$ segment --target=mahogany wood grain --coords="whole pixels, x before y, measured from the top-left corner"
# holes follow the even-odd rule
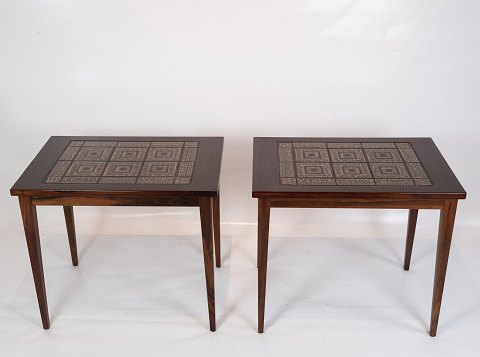
[[[72,263],[74,266],[78,266],[78,257],[76,240],[75,227],[74,218],[73,207],[69,206],[63,206],[65,219],[68,237],[70,250],[71,254]]]
[[[396,198],[401,199],[416,198],[429,199],[464,199],[466,195],[465,191],[446,161],[431,138],[352,138],[272,137],[255,137],[254,142],[254,154],[252,192],[252,197],[310,197],[335,198],[363,198],[383,197],[387,200]],[[424,186],[396,185],[351,186],[345,185],[291,185],[281,184],[280,177],[278,147],[278,143],[295,143],[293,142],[354,143],[382,143],[405,142],[411,145],[433,184]]]
[[[160,198],[136,197],[134,194],[127,197],[119,196],[114,193],[110,193],[110,197],[106,196],[101,197],[87,196],[82,197],[74,196],[51,197],[47,198],[41,197],[36,197],[31,200],[34,205],[52,205],[75,206],[171,206],[194,207],[198,206],[198,197],[168,197]]]
[[[409,211],[408,224],[406,240],[405,254],[404,261],[404,270],[408,271],[409,270],[412,252],[415,232],[418,214],[418,209],[410,209]]]
[[[215,313],[215,302],[214,279],[213,247],[213,228],[212,224],[213,220],[212,213],[213,209],[212,208],[213,203],[211,198],[200,198],[200,212],[202,235],[203,248],[205,272],[209,315],[210,329],[212,332],[216,330]]]
[[[258,332],[263,334],[264,330],[265,304],[266,294],[267,265],[268,257],[269,226],[270,220],[270,208],[268,200],[263,199],[259,199],[258,202],[258,253],[258,303]]]
[[[11,195],[49,196],[56,197],[64,195],[69,196],[87,196],[91,194],[98,197],[105,195],[109,196],[113,192],[119,195],[134,195],[138,197],[161,197],[166,196],[189,197],[217,197],[223,146],[223,137],[129,137],[99,136],[95,137],[87,136],[52,136],[10,190]],[[191,183],[178,185],[172,184],[104,184],[100,183],[92,184],[66,183],[44,183],[43,181],[66,148],[72,140],[77,141],[133,141],[137,142],[166,141],[194,141],[199,143]]]
[[[38,227],[36,207],[32,205],[31,198],[27,196],[19,196],[19,200],[26,239],[31,266],[40,312],[42,323],[44,329],[49,329],[50,325],[47,301],[45,284],[42,258]]]
[[[217,195],[219,196],[213,198],[213,213],[214,235],[215,255],[215,259],[216,267],[221,267],[221,250],[220,246],[221,242],[220,223],[220,195]]]
[[[446,274],[453,231],[457,205],[457,200],[446,200],[444,206],[441,211],[440,216],[439,231],[438,236],[436,261],[434,283],[432,303],[431,321],[429,334],[433,337],[436,336],[440,311]]]
[[[437,209],[441,210],[430,330],[431,337],[436,334],[451,241],[457,200],[466,198],[466,193],[431,138],[279,138],[254,138],[252,197],[258,198],[258,229],[257,252],[258,282],[258,332],[264,332],[265,299],[270,208],[348,208],[409,209],[409,214],[404,263],[404,270],[409,269],[416,225],[419,209]],[[335,184],[299,184],[304,181],[296,178],[285,182],[280,179],[286,175],[285,166],[280,165],[279,143],[299,143],[297,142],[316,143],[410,143],[431,184],[423,185],[363,185],[359,184],[352,186],[340,184],[335,179]],[[298,166],[293,166],[289,174],[295,176],[298,172]],[[301,172],[307,178],[309,173]]]
[[[50,138],[10,190],[10,194],[19,198],[25,232],[43,327],[47,329],[50,325],[48,311],[36,212],[36,206],[49,205],[63,205],[72,262],[75,267],[78,263],[73,206],[161,206],[200,207],[204,258],[210,327],[211,331],[215,331],[215,312],[213,251],[215,251],[217,267],[221,266],[220,253],[220,222],[219,181],[224,138],[217,137],[95,137],[61,136]],[[198,143],[189,184],[150,184],[127,181],[120,183],[103,183],[99,180],[94,183],[62,181],[48,184],[46,180],[72,141],[120,141],[143,142],[160,141],[185,142],[192,141]]]
[[[301,198],[295,197],[297,198],[269,198],[269,200],[271,207],[290,208],[360,208],[395,209],[407,209],[411,208],[422,209],[438,209],[443,207],[443,200],[435,200],[409,199],[405,200],[393,199],[388,200],[384,199],[380,200],[374,197],[367,199],[356,199],[352,198],[348,199],[342,198]]]

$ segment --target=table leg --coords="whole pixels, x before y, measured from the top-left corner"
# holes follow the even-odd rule
[[[213,221],[212,213],[213,209],[213,199],[209,197],[201,198],[199,200],[203,247],[203,248],[207,295],[209,315],[210,329],[212,332],[216,330],[215,311],[215,302],[214,279],[213,244],[213,229],[212,225]]]
[[[78,264],[78,257],[76,240],[75,227],[73,210],[73,206],[63,206],[66,225],[70,249],[72,264],[76,267]]]
[[[19,196],[19,200],[23,223],[33,276],[42,321],[43,329],[49,329],[50,325],[46,293],[43,269],[40,241],[39,236],[37,215],[36,208],[32,203],[31,197],[27,196]]]
[[[257,258],[256,262],[257,268],[258,269],[260,265],[260,261],[261,257],[260,258],[261,252],[261,241],[260,237],[262,236],[262,226],[260,222],[261,222],[261,217],[263,217],[263,214],[261,215],[262,208],[261,207],[260,200],[262,199],[258,199],[258,210],[257,215],[258,213],[257,232]]]
[[[258,199],[258,212],[257,237],[257,259],[256,264],[258,269],[260,265],[261,255],[261,249],[262,249],[260,236],[261,238],[262,236],[263,225],[260,223],[262,219],[263,216],[264,218],[263,212],[264,210],[262,206],[261,208],[260,201],[263,199]],[[267,240],[268,238],[268,233],[267,235]],[[268,226],[267,229],[269,228]]]
[[[409,211],[408,226],[406,240],[405,254],[404,261],[404,270],[408,271],[410,266],[411,257],[413,246],[416,226],[418,214],[418,209],[410,209]]]
[[[215,255],[215,259],[216,267],[221,267],[221,261],[220,238],[220,196],[218,195],[217,197],[213,198],[213,213],[214,235]]]
[[[453,230],[457,204],[457,200],[446,200],[440,214],[439,232],[438,237],[436,262],[434,282],[432,305],[430,329],[430,336],[436,336],[437,329],[444,285]]]
[[[257,260],[258,268],[258,332],[263,334],[264,328],[265,305],[266,285],[268,249],[269,232],[270,210],[269,202],[267,200],[259,198],[258,201],[258,262]]]

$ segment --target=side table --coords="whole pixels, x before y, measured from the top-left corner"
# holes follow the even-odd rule
[[[417,217],[419,209],[440,209],[440,219],[430,327],[429,335],[436,335],[458,199],[466,199],[466,193],[432,140],[427,138],[254,138],[253,190],[251,195],[258,200],[258,333],[264,332],[265,299],[269,232],[270,208],[384,208],[409,209],[409,215],[404,264],[404,270],[409,269]]]
[[[220,267],[220,227],[219,182],[223,142],[222,137],[51,137],[22,175],[10,190],[11,195],[18,196],[43,327],[47,330],[50,326],[37,219],[36,207],[43,205],[63,205],[66,222],[72,262],[76,267],[78,261],[73,210],[73,206],[174,206],[199,207],[200,213],[210,330],[216,330],[213,255],[215,250],[216,267]]]

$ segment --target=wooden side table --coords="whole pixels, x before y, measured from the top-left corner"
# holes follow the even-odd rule
[[[409,209],[409,215],[404,264],[404,270],[409,269],[417,217],[419,209],[440,209],[440,219],[430,327],[429,335],[436,336],[440,309],[458,199],[465,199],[467,194],[430,138],[254,138],[253,197],[258,199],[258,333],[264,332],[265,301],[270,208],[385,208]]]
[[[51,137],[11,189],[11,195],[18,196],[43,327],[50,328],[36,209],[39,205],[61,205],[64,209],[72,262],[76,266],[78,261],[74,223],[73,206],[176,206],[199,207],[200,213],[210,328],[211,332],[216,330],[213,255],[215,250],[216,267],[220,267],[220,227],[219,182],[223,142],[222,137]]]

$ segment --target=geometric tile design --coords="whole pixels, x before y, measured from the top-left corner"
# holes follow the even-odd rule
[[[95,176],[99,176],[102,172],[106,164],[105,162],[87,161],[73,161],[66,173],[66,176],[80,177],[84,176],[88,176],[92,177]]]
[[[364,149],[369,162],[401,162],[403,161],[397,149],[393,149],[385,148],[383,149]]]
[[[334,171],[337,178],[360,179],[372,178],[368,165],[365,163],[360,163],[356,162],[352,163],[347,163],[344,162],[340,163],[333,163]]]
[[[141,176],[155,177],[158,176],[164,177],[165,176],[174,176],[176,171],[177,166],[177,162],[159,162],[153,161],[151,162],[145,162],[142,169]]]
[[[300,142],[279,142],[278,147],[280,179],[281,184],[288,185],[314,185],[319,186],[323,185],[364,186],[430,186],[432,183],[410,143],[364,143],[354,142],[350,143]]]
[[[341,149],[337,148],[333,148],[329,150],[333,162],[346,162],[350,163],[355,162],[365,162],[365,156],[362,150],[363,149],[351,148],[343,148]]]
[[[172,161],[176,162],[179,160],[182,148],[180,147],[168,148],[170,147],[160,147],[156,148],[153,148],[149,149],[146,160],[151,161]]]
[[[329,162],[329,158],[327,149],[311,148],[295,148],[295,157],[297,162]]]
[[[111,161],[143,161],[145,157],[147,152],[147,148],[136,148],[138,147],[129,148],[119,147],[121,148],[116,148],[112,156]]]
[[[112,152],[113,148],[109,147],[82,147],[78,152],[76,155],[75,160],[87,160],[94,161],[92,160],[106,161],[110,156]]]
[[[111,141],[71,141],[60,156],[43,182],[47,183],[92,184],[190,184],[197,155],[198,147],[198,142],[163,141],[159,142]]]
[[[329,163],[296,163],[297,171],[297,177],[309,177],[324,178],[328,178],[332,177],[332,172]]]

